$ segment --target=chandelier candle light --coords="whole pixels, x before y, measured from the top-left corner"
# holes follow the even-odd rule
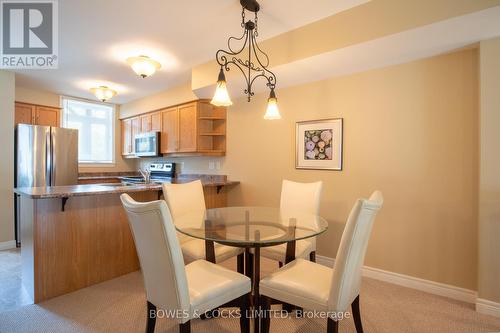
[[[215,94],[211,102],[214,106],[231,106],[232,102],[227,91],[226,82],[224,71],[230,71],[230,65],[236,66],[242,73],[246,81],[246,87],[244,91],[249,103],[253,94],[252,86],[256,79],[261,78],[267,81],[266,84],[270,91],[266,113],[263,119],[281,119],[279,111],[275,92],[276,80],[275,74],[268,69],[269,63],[269,56],[259,48],[256,39],[258,36],[258,13],[260,6],[258,2],[254,0],[239,0],[242,7],[242,21],[241,25],[244,31],[243,35],[239,38],[233,37],[228,38],[228,50],[218,50],[216,54],[216,59],[220,67]],[[245,9],[255,14],[254,20],[245,21]],[[238,42],[242,43],[241,48],[233,49],[232,42]],[[240,59],[241,54],[248,52],[248,59]]]

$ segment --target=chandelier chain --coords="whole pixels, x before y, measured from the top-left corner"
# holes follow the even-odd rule
[[[255,35],[257,38],[259,34],[258,33],[258,15],[256,11],[255,14]]]
[[[242,15],[241,13],[242,20],[241,27],[244,28],[245,26],[245,9],[246,8],[242,7]]]

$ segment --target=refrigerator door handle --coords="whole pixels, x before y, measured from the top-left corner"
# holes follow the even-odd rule
[[[56,165],[55,161],[57,161],[56,155],[57,137],[56,131],[52,128],[51,129],[51,145],[50,149],[51,153],[51,179],[50,183],[52,187],[56,185],[56,176],[57,178],[56,171]]]
[[[45,157],[46,155],[46,186],[51,186],[52,182],[52,177],[51,179],[52,174],[51,169],[52,171],[52,156],[51,151],[52,153],[51,140],[51,133],[50,128],[49,130],[46,134]]]

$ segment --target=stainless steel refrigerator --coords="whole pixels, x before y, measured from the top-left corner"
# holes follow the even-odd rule
[[[15,187],[38,187],[72,185],[76,185],[78,181],[78,130],[52,127],[46,126],[38,126],[23,124],[16,125],[15,138]],[[20,209],[19,200],[16,200],[16,240],[20,245],[20,226],[19,215]]]

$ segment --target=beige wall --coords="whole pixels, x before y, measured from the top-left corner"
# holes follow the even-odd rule
[[[479,275],[478,288],[479,298],[481,298],[500,303],[500,171],[500,132],[499,128],[500,118],[500,37],[492,40],[485,41],[480,44],[481,109],[480,116],[481,144],[479,202]]]
[[[125,118],[150,111],[151,111],[174,105],[179,104],[197,99],[196,95],[192,92],[190,83],[186,83],[176,87],[129,103],[123,104],[121,108],[120,118]]]
[[[38,90],[17,86],[16,85],[15,92],[15,101],[36,104],[55,107],[60,107],[60,95],[50,92]]]
[[[0,243],[14,240],[14,207],[13,203],[14,195],[12,190],[14,186],[14,111],[15,85],[15,75],[11,72],[0,70],[0,140],[1,144],[0,175]]]

